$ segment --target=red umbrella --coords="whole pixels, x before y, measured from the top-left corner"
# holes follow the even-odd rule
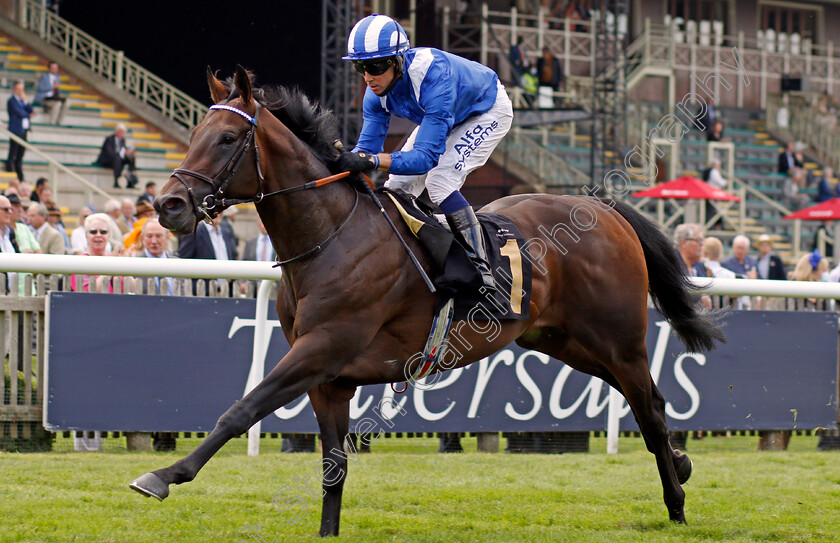
[[[840,219],[840,198],[834,198],[818,204],[798,211],[784,217],[784,219],[822,220],[836,220]]]
[[[650,189],[634,193],[633,197],[644,197],[670,199],[692,199],[715,200],[740,201],[740,198],[721,189],[718,189],[699,179],[689,176],[683,176],[677,179],[663,183]]]

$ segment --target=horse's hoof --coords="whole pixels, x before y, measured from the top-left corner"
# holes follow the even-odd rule
[[[683,455],[676,459],[675,464],[676,472],[680,485],[684,485],[689,479],[693,470],[693,463],[687,455]]]
[[[130,488],[147,497],[153,497],[162,502],[169,494],[169,490],[168,485],[161,480],[158,476],[152,473],[147,473],[130,483]]]

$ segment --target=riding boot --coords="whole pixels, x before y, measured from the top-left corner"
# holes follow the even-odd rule
[[[481,275],[483,286],[490,291],[496,291],[495,282],[490,268],[481,227],[473,210],[471,207],[465,207],[445,217],[456,239],[464,248],[471,261]]]

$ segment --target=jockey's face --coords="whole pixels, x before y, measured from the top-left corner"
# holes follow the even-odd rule
[[[364,74],[364,81],[377,96],[382,96],[389,87],[396,76],[396,66],[392,66],[383,73],[377,76],[372,75],[366,71]]]

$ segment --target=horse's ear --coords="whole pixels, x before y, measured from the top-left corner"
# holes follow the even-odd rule
[[[239,92],[243,105],[249,105],[252,97],[250,77],[248,73],[241,65],[237,64],[235,74],[234,81],[235,85]]]
[[[207,69],[207,80],[213,102],[215,104],[219,103],[225,99],[229,94],[223,83],[216,78],[208,64]]]

